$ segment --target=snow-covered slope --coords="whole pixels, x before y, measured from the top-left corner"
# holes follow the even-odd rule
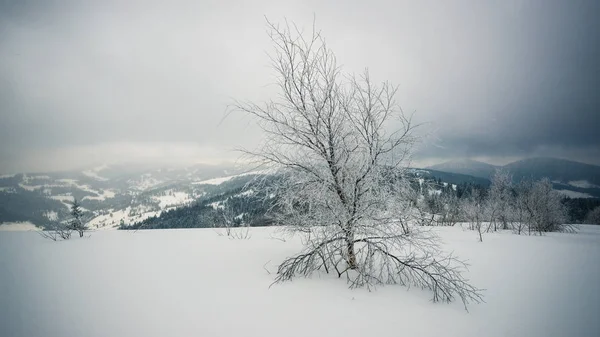
[[[104,165],[77,172],[8,175],[0,177],[0,222],[29,221],[39,226],[47,225],[49,221],[62,221],[68,218],[70,204],[75,199],[79,200],[86,212],[86,217],[94,228],[115,228],[122,222],[129,224],[157,215],[166,210],[187,205],[217,186],[245,174],[238,168],[199,165],[185,168],[146,168]],[[192,182],[207,182],[198,185]]]
[[[551,234],[540,237],[508,234],[487,234],[483,243],[477,242],[475,233],[459,228],[436,228],[446,242],[445,248],[470,261],[470,271],[467,275],[473,284],[484,289],[485,303],[470,306],[467,314],[460,303],[430,303],[430,292],[398,286],[385,286],[371,292],[364,289],[350,290],[344,280],[331,275],[318,275],[310,279],[299,279],[270,288],[278,262],[301,248],[299,239],[283,241],[273,239],[273,228],[252,228],[250,240],[231,240],[210,230],[110,231],[92,233],[91,237],[63,242],[53,242],[43,239],[35,233],[0,233],[0,336],[28,337],[115,336],[299,336],[379,336],[438,336],[585,337],[600,336],[600,270],[597,266],[600,255],[600,227],[584,226],[579,234]]]

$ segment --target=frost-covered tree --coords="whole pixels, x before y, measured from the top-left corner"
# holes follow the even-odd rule
[[[514,214],[514,210],[511,206],[513,203],[513,196],[512,175],[508,172],[499,168],[492,176],[488,199],[488,210],[490,225],[487,230],[489,231],[492,227],[495,232],[498,228],[498,222],[501,226],[500,229],[509,229],[509,223]]]
[[[477,231],[479,240],[481,242],[483,241],[482,230],[482,224],[485,218],[485,212],[487,201],[481,191],[477,189],[473,189],[470,193],[468,197],[462,199],[462,208],[463,214],[466,218],[469,223],[469,229]]]
[[[587,214],[585,222],[589,224],[593,224],[600,225],[600,205],[592,210]]]
[[[446,226],[454,226],[459,220],[461,216],[460,200],[457,197],[455,191],[451,190],[447,191],[441,195],[442,207],[440,215],[437,221],[439,225]]]
[[[565,224],[567,217],[567,211],[565,206],[562,202],[562,197],[557,191],[553,190],[551,182],[547,179],[533,182],[522,182],[519,191],[519,206],[523,208],[523,221],[527,224],[529,234],[534,233],[542,234],[546,232],[571,232],[575,230],[574,226]]]
[[[416,139],[414,132],[415,126],[409,116],[404,115],[395,100],[396,88],[387,82],[376,84],[366,70],[361,76],[344,75],[333,54],[319,32],[312,28],[312,34],[305,35],[293,25],[278,26],[267,21],[269,34],[275,48],[271,61],[277,76],[278,97],[264,104],[238,103],[236,107],[255,117],[267,137],[259,151],[245,151],[260,164],[276,169],[281,178],[274,191],[277,195],[277,222],[292,232],[303,235],[304,248],[301,252],[283,261],[279,267],[276,281],[289,280],[297,275],[309,275],[319,270],[336,273],[340,277],[345,276],[352,287],[392,283],[420,286],[432,290],[434,301],[450,301],[458,297],[465,303],[482,299],[478,290],[467,282],[461,274],[465,264],[451,255],[441,255],[435,235],[411,225],[413,215],[419,217],[411,205],[411,188],[404,169]]]

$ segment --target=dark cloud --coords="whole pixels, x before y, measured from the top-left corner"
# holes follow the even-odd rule
[[[272,96],[272,77],[264,51],[270,50],[262,15],[278,20],[286,17],[308,27],[315,13],[319,25],[347,71],[359,71],[368,65],[375,79],[388,79],[400,85],[399,101],[406,111],[416,111],[416,120],[429,123],[427,131],[434,131],[416,158],[439,159],[461,156],[478,157],[515,157],[548,154],[599,164],[600,132],[600,26],[595,16],[600,12],[598,1],[414,1],[351,1],[346,3],[314,1],[281,2],[264,0],[256,2],[182,1],[166,2],[130,1],[2,1],[0,9],[0,171],[78,167],[91,162],[127,159],[180,160],[218,160],[236,157],[229,149],[256,144],[261,136],[249,119],[235,116],[220,124],[224,111],[231,98],[260,100]]]

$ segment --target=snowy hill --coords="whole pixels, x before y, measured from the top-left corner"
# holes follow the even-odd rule
[[[370,292],[365,289],[350,290],[347,283],[333,275],[321,274],[309,279],[300,278],[288,283],[272,285],[278,263],[301,248],[300,238],[278,240],[273,228],[252,228],[250,240],[233,240],[220,236],[211,229],[139,231],[105,231],[92,233],[91,237],[61,242],[46,241],[34,232],[0,232],[0,336],[54,337],[97,336],[299,336],[379,336],[544,337],[588,337],[600,335],[600,282],[600,269],[596,267],[600,253],[600,226],[583,226],[579,234],[549,234],[545,236],[519,236],[508,233],[487,234],[483,242],[477,242],[474,231],[464,231],[459,227],[437,229],[445,243],[444,249],[470,261],[470,270],[466,275],[474,285],[484,289],[484,303],[471,305],[467,313],[460,303],[430,303],[431,293],[417,288],[385,286]]]
[[[554,188],[560,191],[566,196],[574,198],[600,198],[600,166],[591,165],[567,160],[552,158],[529,158],[510,163],[503,166],[496,166],[473,160],[466,159],[454,160],[439,164],[430,166],[427,169],[472,176],[487,179],[491,177],[497,168],[501,168],[511,173],[515,181],[519,181],[523,179],[535,179],[548,178],[553,182]]]
[[[0,177],[0,223],[17,222],[29,222],[41,226],[68,218],[70,204],[75,198],[79,200],[86,213],[91,228],[114,228],[123,223],[133,223],[158,215],[164,211],[191,204],[200,197],[209,195],[213,191],[219,190],[216,183],[210,184],[202,182],[230,180],[238,174],[245,174],[239,168],[199,165],[180,169],[104,165],[76,172],[25,174],[8,175]]]
[[[472,176],[481,178],[488,179],[492,176],[495,171],[497,167],[486,163],[469,159],[456,159],[439,164],[426,167],[429,169]]]
[[[530,158],[511,163],[503,166],[517,177],[529,177],[538,178],[547,177],[554,181],[559,181],[572,187],[583,188],[600,188],[600,166],[591,165],[567,160],[552,158]]]

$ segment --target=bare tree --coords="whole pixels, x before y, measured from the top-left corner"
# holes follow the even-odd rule
[[[521,235],[529,227],[528,224],[529,213],[527,210],[527,195],[528,195],[530,186],[526,183],[522,182],[515,186],[514,195],[512,199],[512,203],[511,208],[513,209],[512,218],[512,229],[516,234]]]
[[[359,77],[343,75],[334,55],[313,25],[312,34],[305,35],[294,25],[275,25],[267,20],[269,36],[275,47],[271,60],[278,79],[279,97],[262,105],[251,103],[236,103],[237,108],[256,117],[267,138],[261,149],[246,152],[260,164],[276,168],[281,178],[277,186],[276,221],[294,233],[302,233],[304,245],[303,251],[287,259],[279,266],[276,282],[289,280],[296,275],[309,275],[318,270],[335,273],[340,277],[345,276],[352,287],[392,283],[420,286],[432,290],[434,301],[450,301],[458,297],[466,304],[470,301],[481,301],[481,293],[461,276],[466,264],[451,255],[441,255],[433,234],[409,225],[406,216],[395,212],[405,209],[411,192],[405,169],[415,139],[412,119],[404,115],[395,101],[396,88],[387,82],[375,85],[367,70]]]
[[[464,198],[462,202],[463,203],[462,207],[464,214],[469,222],[470,229],[477,231],[480,243],[483,241],[482,232],[482,223],[484,219],[484,215],[486,206],[486,201],[482,194],[480,190],[473,189],[470,194],[469,198]]]

